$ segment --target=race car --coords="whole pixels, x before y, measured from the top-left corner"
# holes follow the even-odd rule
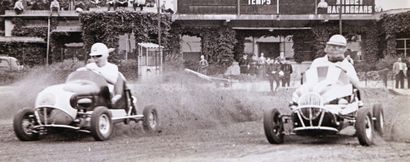
[[[322,137],[328,135],[339,135],[341,130],[349,126],[354,126],[358,140],[361,145],[368,146],[373,144],[376,133],[382,136],[384,127],[384,119],[383,108],[381,104],[374,104],[371,108],[366,105],[359,104],[358,95],[358,91],[350,82],[346,72],[337,66],[330,65],[309,69],[305,72],[303,80],[303,85],[296,89],[292,96],[292,100],[289,105],[291,112],[290,114],[281,114],[277,108],[266,110],[263,117],[264,132],[270,144],[279,144],[284,142],[284,136],[291,134],[302,136],[313,136]]]
[[[111,94],[107,82],[103,77],[92,71],[74,71],[69,75],[64,83],[50,86],[39,92],[36,98],[34,108],[23,108],[14,116],[13,123],[14,132],[18,139],[22,141],[29,141],[38,140],[40,136],[46,134],[50,129],[61,128],[71,129],[89,133],[98,141],[104,141],[109,139],[112,135],[115,123],[123,122],[128,125],[132,120],[136,123],[142,122],[144,130],[148,132],[153,132],[157,130],[159,125],[158,117],[158,113],[154,106],[150,105],[145,107],[142,114],[137,114],[136,98],[132,96],[131,90],[127,86],[123,79],[120,84],[122,95],[114,104],[111,98]]]

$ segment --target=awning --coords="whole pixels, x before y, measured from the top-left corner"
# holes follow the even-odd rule
[[[57,28],[51,31],[52,33],[59,32],[69,33],[70,32],[82,32],[81,26],[57,26]]]
[[[148,43],[150,42],[146,43],[148,42],[144,42],[142,43],[138,43],[139,46],[146,48],[159,48],[159,45],[154,43]],[[162,45],[161,48],[164,48]]]
[[[79,48],[84,46],[84,43],[67,43],[66,42],[65,47],[70,48]]]
[[[8,36],[6,37],[0,37],[0,42],[13,42],[30,43],[46,43],[46,42],[43,38],[35,37],[18,37],[12,36]]]

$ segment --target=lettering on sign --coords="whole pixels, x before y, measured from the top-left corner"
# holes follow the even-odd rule
[[[328,13],[333,14],[339,13],[341,6],[342,13],[351,14],[358,14],[369,13],[373,13],[373,6],[365,5],[364,6],[363,0],[337,0],[336,3],[337,4],[330,4],[327,11]]]
[[[271,5],[272,3],[272,1],[270,0],[248,0],[248,5]]]

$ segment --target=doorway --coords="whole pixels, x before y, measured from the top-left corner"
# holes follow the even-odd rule
[[[259,52],[259,57],[261,53],[264,53],[264,57],[267,58],[276,58],[280,56],[280,43],[278,42],[258,42]]]

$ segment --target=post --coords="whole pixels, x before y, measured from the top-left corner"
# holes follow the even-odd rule
[[[49,64],[49,58],[50,44],[49,46],[50,42],[50,15],[48,18],[48,23],[47,38],[47,47],[46,51],[47,49],[46,54],[46,66],[50,65]]]
[[[342,35],[342,1],[340,1],[339,8],[339,34]]]
[[[158,43],[159,47],[158,48],[161,58],[160,59],[162,63],[162,51],[160,47],[161,47],[161,14],[160,1],[162,0],[158,0]],[[162,71],[162,66],[161,64],[160,71],[161,73]]]
[[[314,4],[315,2],[315,15],[319,14],[318,13],[318,4],[317,0],[315,0]]]
[[[237,0],[237,15],[240,15],[240,0]]]

